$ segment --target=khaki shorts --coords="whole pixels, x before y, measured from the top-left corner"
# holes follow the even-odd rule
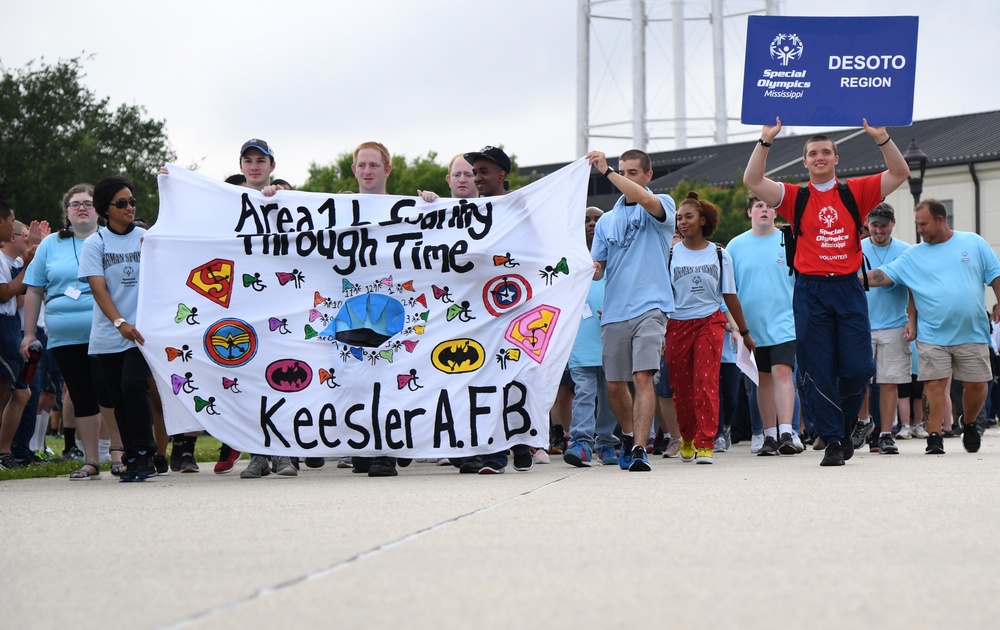
[[[630,320],[605,324],[601,328],[604,368],[607,381],[631,381],[634,372],[659,370],[666,329],[666,315],[657,308]]]
[[[881,384],[903,384],[911,382],[911,352],[909,343],[905,340],[903,327],[872,331],[872,350],[876,363],[876,369],[875,382]]]
[[[954,380],[966,382],[987,382],[993,380],[987,345],[982,343],[969,343],[952,346],[940,346],[917,341],[919,381],[937,380],[953,376]]]

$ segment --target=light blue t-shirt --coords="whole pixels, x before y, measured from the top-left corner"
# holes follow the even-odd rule
[[[77,237],[60,238],[58,234],[53,233],[46,237],[39,245],[32,261],[25,272],[24,283],[31,286],[44,288],[45,294],[45,324],[48,335],[48,348],[89,343],[94,307],[94,302],[88,282],[79,280],[79,262],[85,240]]]
[[[670,276],[673,292],[675,309],[670,319],[686,321],[705,318],[720,310],[723,300],[723,294],[736,294],[732,261],[726,249],[717,250],[717,246],[710,242],[702,250],[690,250],[682,242],[678,242],[673,249],[670,265]],[[720,252],[722,256],[722,270],[719,266]]]
[[[571,352],[568,365],[569,368],[589,367],[601,366],[603,362],[602,352],[601,319],[599,312],[604,309],[605,280],[592,280],[582,318]]]
[[[88,237],[84,243],[80,261],[79,276],[82,281],[94,276],[104,276],[112,300],[122,317],[134,326],[137,312],[141,239],[145,232],[142,228],[134,227],[126,234],[120,235],[108,230],[102,230]],[[92,312],[92,326],[88,349],[91,355],[119,353],[135,346],[134,342],[125,340],[95,302]]]
[[[736,353],[733,349],[733,343],[732,334],[728,330],[724,333],[721,359],[721,363],[736,363],[737,358]],[[724,301],[720,307],[724,314],[729,311]]]
[[[942,346],[951,346],[967,343],[989,343],[989,323],[985,308],[984,286],[1000,275],[1000,261],[985,240],[973,233],[955,231],[950,239],[942,243],[932,245],[924,242],[906,249],[901,255],[881,269],[893,282],[905,285],[913,295],[918,314],[917,327],[917,341]]]
[[[907,288],[901,284],[894,284],[889,286],[879,287],[871,287],[867,293],[870,323],[872,330],[879,330],[904,327],[908,320],[906,312],[907,299]],[[878,247],[867,238],[861,242],[863,252],[872,268],[879,268],[891,262],[900,256],[910,245],[893,237],[888,246]]]
[[[737,295],[740,301],[748,328],[758,346],[769,347],[795,340],[795,329],[792,302],[794,287],[794,277],[789,274],[781,232],[777,229],[769,236],[758,236],[748,231],[733,238],[726,248],[733,262]]]
[[[601,217],[596,224],[591,254],[595,261],[605,261],[606,301],[601,323],[605,324],[626,321],[651,310],[658,309],[668,314],[674,310],[673,300],[668,280],[666,260],[674,230],[675,204],[672,198],[666,195],[657,195],[666,214],[661,222],[638,204],[625,204],[623,195],[616,203],[612,210]]]

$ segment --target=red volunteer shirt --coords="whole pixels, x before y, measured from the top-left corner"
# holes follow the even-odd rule
[[[819,191],[810,183],[810,195],[802,216],[800,230],[801,234],[797,240],[794,267],[801,274],[823,276],[857,274],[862,265],[862,252],[855,222],[841,200],[837,186],[826,192]],[[860,217],[863,222],[868,213],[882,201],[881,190],[881,173],[867,177],[853,178],[846,181],[857,202]],[[799,185],[782,182],[785,190],[781,204],[776,208],[777,213],[790,223],[794,223],[795,203]]]

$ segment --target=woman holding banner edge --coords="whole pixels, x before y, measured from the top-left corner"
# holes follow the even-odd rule
[[[122,482],[140,481],[157,475],[152,459],[156,448],[152,430],[152,414],[149,396],[149,368],[138,347],[144,343],[142,335],[129,320],[134,322],[137,313],[139,267],[141,241],[145,231],[134,224],[136,202],[131,182],[121,177],[108,177],[97,183],[94,189],[94,206],[98,214],[107,221],[107,229],[93,234],[85,241],[80,259],[79,278],[88,280],[97,307],[93,311],[89,351],[98,358],[115,410],[115,416],[126,448],[125,469],[120,478]]]

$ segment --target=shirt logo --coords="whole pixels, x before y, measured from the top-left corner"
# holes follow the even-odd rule
[[[838,216],[836,209],[831,206],[826,206],[820,210],[818,217],[823,224],[828,228],[832,227],[837,220]]]

